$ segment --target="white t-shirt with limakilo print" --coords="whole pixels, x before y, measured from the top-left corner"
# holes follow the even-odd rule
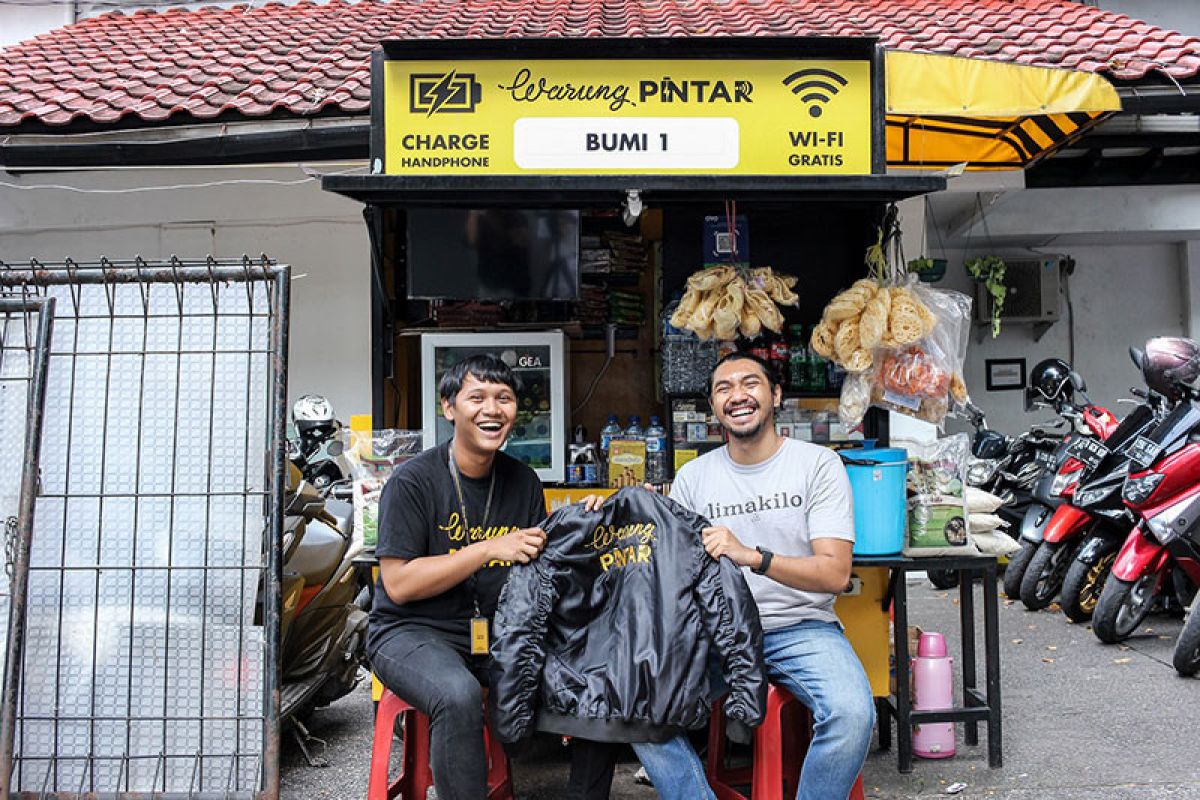
[[[779,451],[765,461],[750,466],[734,463],[725,445],[686,464],[679,471],[671,490],[671,498],[717,525],[727,526],[746,547],[760,546],[779,556],[813,556],[812,539],[833,538],[854,542],[853,502],[848,476],[839,456],[827,448],[792,439],[784,439]],[[833,610],[835,594],[795,590],[743,567],[745,577],[757,603],[764,630],[772,630],[810,619],[838,622]]]

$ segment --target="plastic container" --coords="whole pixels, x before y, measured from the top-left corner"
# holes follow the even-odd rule
[[[912,659],[911,668],[913,683],[913,709],[917,711],[929,711],[953,708],[952,672],[952,659],[948,657],[944,636],[935,632],[923,632],[919,639],[916,657]],[[914,754],[923,758],[935,759],[952,757],[956,752],[954,724],[949,722],[939,723],[925,723],[914,725],[912,744]]]
[[[629,418],[629,424],[622,433],[622,438],[638,440],[644,439],[644,431],[641,425],[641,420],[639,415],[631,415]]]
[[[661,484],[668,480],[667,463],[668,454],[666,429],[660,424],[659,416],[651,416],[649,427],[645,430],[646,452],[646,481],[653,484]]]
[[[903,549],[907,527],[907,508],[905,486],[907,466],[907,452],[900,448],[854,448],[841,451],[852,489],[856,539],[853,550],[855,555],[868,556],[897,554]]]

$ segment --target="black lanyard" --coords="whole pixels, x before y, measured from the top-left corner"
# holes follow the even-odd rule
[[[465,499],[453,453],[453,439],[448,447],[448,467],[454,484],[459,505],[462,524],[466,543],[470,545],[471,527],[469,523]],[[486,527],[490,516],[496,481],[496,471],[494,462],[491,471],[491,478],[481,525],[481,534],[486,535]],[[477,617],[481,616],[478,598],[476,590],[476,573],[473,573],[468,580],[474,607],[474,612]]]

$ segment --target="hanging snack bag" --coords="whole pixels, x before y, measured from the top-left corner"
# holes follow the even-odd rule
[[[346,452],[353,479],[354,534],[355,548],[372,548],[377,544],[379,500],[385,483],[399,464],[419,454],[422,449],[422,431],[416,430],[383,429],[371,431],[351,431],[351,446]]]
[[[904,441],[902,445],[909,453],[909,467],[906,484],[908,504],[908,533],[903,555],[912,557],[967,554],[974,555],[979,553],[969,537],[967,509],[965,495],[965,480],[967,464],[970,457],[970,437],[963,433],[928,442]]]

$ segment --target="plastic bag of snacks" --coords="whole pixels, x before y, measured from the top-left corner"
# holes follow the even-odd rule
[[[346,453],[353,479],[354,530],[355,546],[374,547],[377,541],[379,500],[385,483],[397,466],[422,452],[422,432],[417,430],[384,429],[366,432],[351,431],[351,446]]]
[[[962,373],[969,333],[970,299],[958,292],[930,289],[909,280],[908,285],[885,286],[866,278],[830,302],[822,323],[814,330],[812,345],[819,354],[827,347],[831,357],[851,373],[843,387],[839,411],[843,422],[852,427],[860,423],[868,407],[872,405],[912,416],[941,426],[953,402],[964,403],[968,397]]]
[[[906,488],[908,503],[908,530],[903,554],[912,557],[979,553],[969,536],[965,486],[966,467],[970,456],[970,437],[963,433],[928,442],[904,441],[902,445],[908,452],[909,460]]]

